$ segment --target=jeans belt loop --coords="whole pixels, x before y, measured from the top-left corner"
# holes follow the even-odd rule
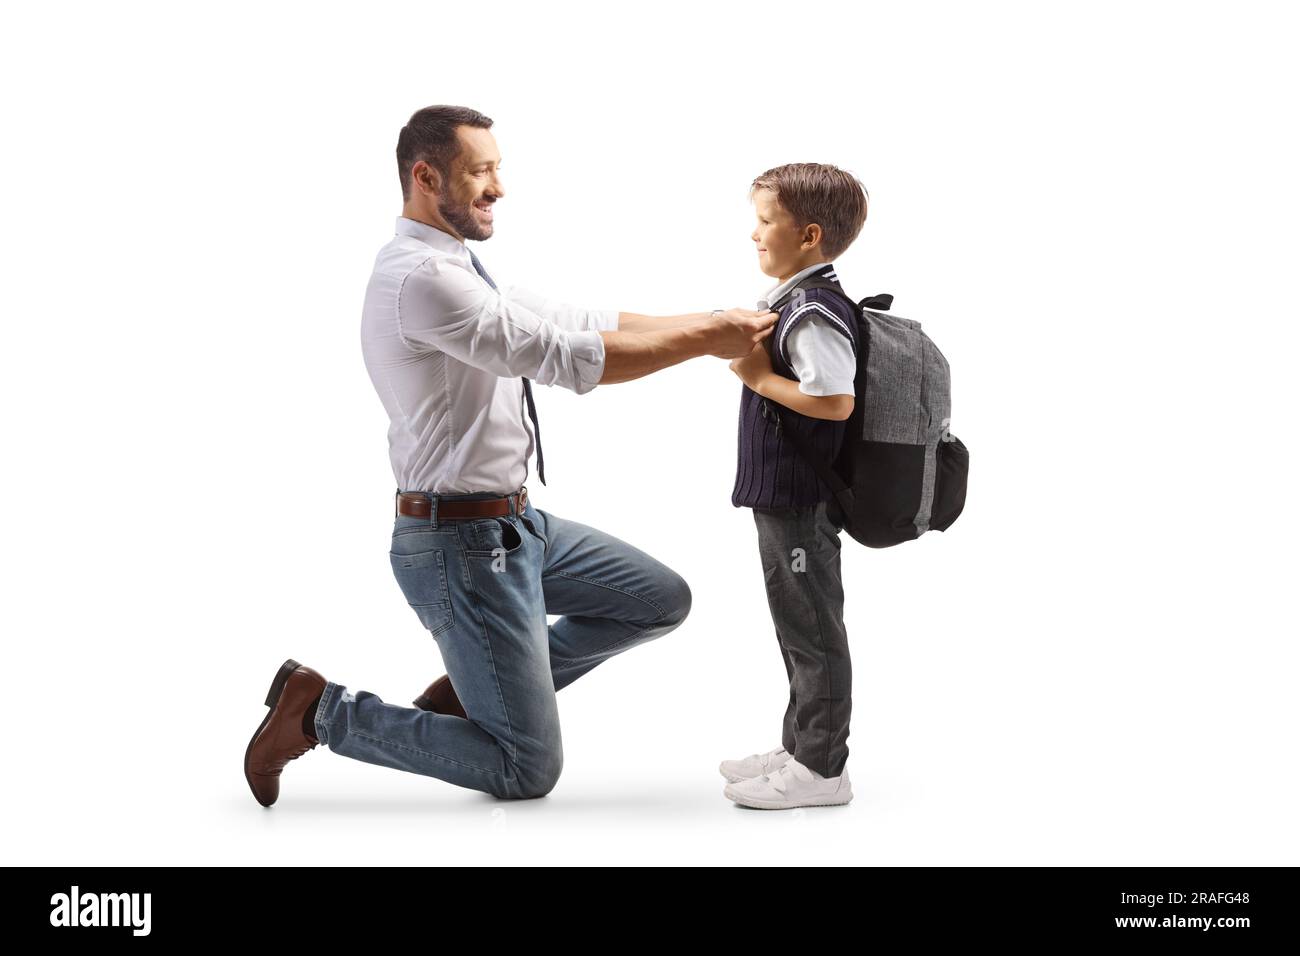
[[[438,509],[438,496],[432,492],[427,495],[430,505],[430,530],[436,531],[438,527],[437,513]]]

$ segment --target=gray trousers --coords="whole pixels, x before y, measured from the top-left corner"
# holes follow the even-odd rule
[[[843,593],[840,566],[840,526],[823,502],[815,506],[753,510],[769,606],[789,681],[790,694],[782,729],[782,746],[804,765],[826,777],[840,776],[847,760],[852,681],[849,645],[843,619]]]

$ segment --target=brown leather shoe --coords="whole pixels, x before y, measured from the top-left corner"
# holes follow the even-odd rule
[[[279,794],[280,774],[287,762],[302,755],[319,744],[319,739],[303,731],[304,715],[307,709],[323,692],[327,683],[325,678],[314,670],[290,658],[281,666],[272,683],[265,702],[270,710],[251,738],[246,752],[244,764],[245,775],[253,794],[261,805],[268,807],[275,803]]]
[[[448,675],[443,675],[436,680],[418,697],[413,702],[415,707],[436,713],[453,715],[463,718],[468,718],[455,692]]]

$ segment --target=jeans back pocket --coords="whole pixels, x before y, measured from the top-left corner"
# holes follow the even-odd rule
[[[446,573],[444,552],[439,548],[406,554],[390,551],[390,560],[394,575],[408,604],[413,608],[424,627],[436,635],[450,628],[454,622],[453,612]]]

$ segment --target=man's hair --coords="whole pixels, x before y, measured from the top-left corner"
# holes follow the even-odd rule
[[[463,125],[486,129],[492,126],[493,120],[477,111],[466,107],[438,105],[422,108],[414,113],[399,133],[396,154],[404,202],[410,198],[411,174],[416,161],[424,161],[440,172],[445,182],[449,175],[451,163],[460,150],[456,129]]]
[[[822,245],[827,257],[834,259],[844,252],[858,236],[867,216],[868,195],[862,185],[852,174],[833,165],[812,163],[793,163],[769,169],[754,180],[750,188],[750,199],[757,189],[772,189],[779,202],[797,221],[801,227],[814,223],[820,226],[823,234]]]

